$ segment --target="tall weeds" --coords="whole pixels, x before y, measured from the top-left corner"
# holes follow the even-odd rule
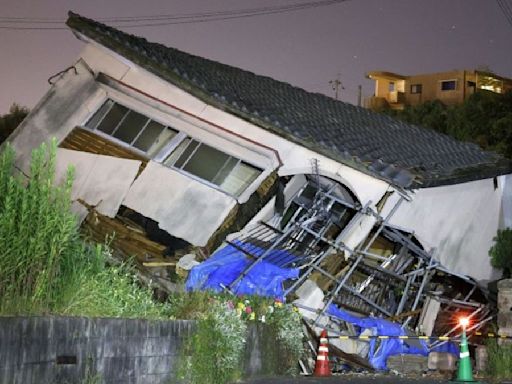
[[[107,246],[86,243],[81,239],[75,215],[70,211],[73,170],[69,169],[66,177],[60,185],[55,185],[55,166],[57,146],[54,140],[49,146],[44,145],[33,151],[29,177],[15,176],[14,166],[15,152],[8,146],[0,155],[0,314],[37,314],[50,313],[68,315],[157,318],[166,317],[166,306],[153,302],[151,289],[139,287],[130,265],[108,266],[106,262],[109,250]]]
[[[69,169],[65,180],[60,186],[54,186],[56,144],[54,140],[48,149],[45,144],[33,151],[29,179],[25,178],[21,175],[14,176],[14,150],[8,146],[0,156],[0,293],[1,301],[0,308],[20,305],[44,311],[56,299],[55,295],[65,282],[61,270],[69,268],[74,256],[83,246],[78,240],[77,222],[70,210],[70,196],[74,170]]]
[[[488,357],[487,372],[492,378],[497,379],[512,379],[512,344],[505,344],[499,345],[497,341],[493,339],[490,339],[487,344]]]

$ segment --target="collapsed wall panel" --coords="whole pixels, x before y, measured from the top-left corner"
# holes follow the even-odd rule
[[[160,228],[174,236],[185,240],[196,246],[205,246],[210,238],[236,204],[235,198],[158,163],[151,161],[133,184],[122,204],[137,212],[158,222]]]
[[[81,200],[88,204],[96,208],[99,213],[109,217],[114,217],[118,211],[121,204],[138,172],[141,162],[137,160],[120,159],[115,157],[110,156],[98,155],[89,153],[59,148],[57,152],[56,173],[56,178],[57,182],[61,181],[65,177],[68,166],[73,166],[75,170],[75,174],[71,199],[74,201]]]
[[[492,239],[496,234],[499,225],[502,195],[502,190],[500,186],[495,189],[493,179],[486,179],[466,183],[441,187],[421,189],[415,192],[412,201],[403,204],[391,219],[390,223],[400,228],[413,228],[416,236],[422,243],[425,248],[436,247],[436,256],[442,265],[452,272],[469,276],[478,280],[490,280],[499,277],[497,271],[492,268],[489,260],[488,251],[493,243]],[[396,197],[392,197],[384,209],[383,216],[388,212]]]
[[[116,143],[90,131],[86,129],[78,127],[75,127],[71,133],[60,143],[59,147],[72,150],[86,152],[94,154],[112,156],[123,159],[139,160],[140,164],[139,174],[143,170],[147,163],[148,159],[125,146]]]

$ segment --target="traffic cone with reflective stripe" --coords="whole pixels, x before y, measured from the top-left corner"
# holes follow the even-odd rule
[[[472,369],[468,344],[466,336],[465,327],[463,327],[462,337],[460,347],[460,356],[458,368],[457,375],[456,379],[452,380],[451,383],[480,383],[474,380],[473,376]]]
[[[329,367],[328,348],[328,343],[327,334],[326,330],[323,330],[320,337],[320,341],[319,346],[316,363],[315,365],[314,376],[321,377],[326,377],[331,376],[331,372]]]

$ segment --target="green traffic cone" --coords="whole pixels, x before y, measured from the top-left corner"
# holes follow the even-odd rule
[[[466,334],[465,327],[463,327],[462,337],[460,347],[460,356],[457,374],[457,378],[449,382],[451,383],[480,383],[474,380],[473,376],[471,363],[470,356]]]

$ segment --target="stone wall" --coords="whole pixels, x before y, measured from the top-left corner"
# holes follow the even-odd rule
[[[498,282],[498,302],[497,304],[499,313],[498,314],[498,332],[500,336],[512,336],[512,279],[505,279]],[[511,343],[508,339],[506,343]],[[501,339],[500,342],[504,342]]]
[[[184,340],[192,335],[196,322],[187,320],[161,321],[67,317],[0,317],[0,384],[52,384],[81,383],[136,384],[166,384],[175,382],[177,363]],[[246,348],[244,356],[244,369],[246,376],[255,376],[280,373],[280,353],[271,330],[260,324],[249,327]]]

